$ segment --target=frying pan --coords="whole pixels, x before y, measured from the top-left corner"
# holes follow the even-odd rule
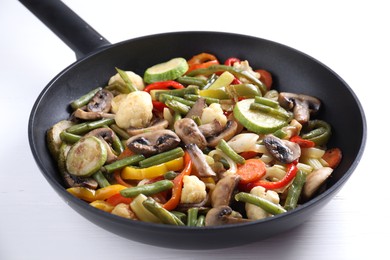
[[[165,33],[147,36],[111,44],[71,10],[60,1],[36,0],[20,0],[23,4],[61,38],[76,54],[78,60],[62,71],[42,90],[32,109],[28,124],[28,137],[33,156],[41,172],[51,186],[68,205],[81,215],[98,226],[116,234],[135,241],[158,246],[185,249],[207,249],[237,246],[260,240],[286,231],[303,223],[332,199],[351,176],[362,156],[365,147],[367,126],[362,106],[351,88],[333,71],[315,59],[299,51],[284,45],[264,39],[232,33],[198,31]],[[329,147],[340,147],[343,152],[343,160],[329,180],[325,191],[296,209],[274,217],[249,223],[233,225],[202,228],[180,227],[147,223],[125,219],[94,208],[68,193],[46,146],[45,137],[47,129],[57,122],[69,116],[69,103],[97,86],[105,86],[109,77],[116,73],[115,67],[133,71],[141,75],[149,66],[180,56],[187,59],[201,52],[209,52],[215,54],[221,61],[233,56],[249,60],[253,68],[267,68],[274,76],[274,88],[280,91],[302,93],[318,97],[323,101],[323,107],[319,117],[329,122],[333,128],[333,134]]]

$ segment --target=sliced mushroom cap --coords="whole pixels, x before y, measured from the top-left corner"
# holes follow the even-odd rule
[[[203,153],[196,144],[192,143],[190,143],[185,146],[185,147],[189,154],[191,158],[193,166],[196,170],[198,176],[203,177],[215,177],[217,173],[215,173],[207,162]]]
[[[127,146],[131,151],[148,156],[163,152],[177,147],[180,143],[180,139],[174,132],[170,130],[165,129],[163,130],[159,130],[152,132],[142,133],[134,136],[128,139],[126,143]]]
[[[207,146],[207,142],[206,139],[199,129],[197,125],[193,119],[188,118],[184,118],[175,122],[174,127],[176,133],[185,144],[195,144],[202,150]]]
[[[310,115],[315,114],[319,110],[321,105],[321,101],[315,97],[307,95],[283,92],[280,92],[278,100],[279,104],[286,109],[293,110],[294,118],[295,119],[302,124],[307,123],[310,119]]]
[[[95,94],[95,95],[87,105],[87,111],[92,112],[109,112],[111,108],[111,100],[113,99],[113,95],[110,91],[103,89],[99,91]]]
[[[232,199],[233,193],[237,186],[240,180],[240,179],[239,175],[233,174],[228,174],[221,178],[217,183],[211,195],[211,205],[214,207],[222,206],[226,206],[229,205]]]
[[[150,125],[151,126],[149,126],[145,128],[128,128],[127,130],[128,134],[132,136],[144,133],[160,130],[165,129],[168,127],[169,123],[167,120],[159,118],[155,119],[153,119]]]
[[[311,198],[314,194],[321,186],[332,173],[333,169],[329,167],[324,167],[315,170],[308,175],[306,179],[306,181],[303,188],[303,194],[306,199]]]
[[[220,140],[224,139],[225,141],[229,141],[236,133],[238,126],[237,122],[234,120],[228,120],[225,127],[223,131],[221,132],[216,136],[212,137],[208,139],[208,146],[213,147],[217,146]]]
[[[201,125],[198,127],[201,133],[207,138],[215,135],[221,133],[224,128],[218,120],[214,119],[211,123]]]
[[[85,111],[79,108],[74,111],[73,116],[80,119],[89,120],[96,120],[104,118],[115,118],[115,115],[110,113],[102,112],[93,112]]]
[[[263,140],[263,142],[268,152],[277,160],[283,163],[290,163],[294,161],[299,158],[301,154],[301,150],[299,145],[296,143],[285,140],[280,139],[273,135],[269,134],[269,135],[265,136]]]
[[[218,206],[220,207],[215,207],[209,210],[205,218],[205,226],[214,226],[230,224],[234,224],[250,222],[252,220],[242,218],[240,215],[235,212],[228,206]]]
[[[195,103],[187,114],[186,117],[187,118],[200,117],[202,116],[203,110],[207,105],[206,104],[206,100],[203,98],[199,98]]]

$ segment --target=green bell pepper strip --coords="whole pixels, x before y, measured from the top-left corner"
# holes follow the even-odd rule
[[[319,146],[324,145],[328,142],[331,136],[331,125],[326,122],[322,120],[312,120],[307,123],[307,124],[304,129],[306,131],[310,131],[302,135],[302,138],[305,139],[310,140],[314,142]]]
[[[253,75],[247,71],[243,71],[231,66],[221,65],[213,65],[207,68],[206,68],[194,70],[188,73],[187,76],[207,75],[205,76],[211,75],[217,72],[227,71],[231,73],[238,78],[242,78],[241,77],[245,78],[251,82],[259,88],[263,96],[267,92],[267,88],[263,82],[262,82]]]

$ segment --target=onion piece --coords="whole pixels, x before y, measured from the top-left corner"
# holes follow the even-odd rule
[[[212,150],[208,155],[214,158],[214,154],[215,155],[219,156],[223,158],[227,161],[229,165],[229,169],[225,172],[232,174],[236,174],[237,170],[237,165],[234,161],[221,151],[219,150]]]

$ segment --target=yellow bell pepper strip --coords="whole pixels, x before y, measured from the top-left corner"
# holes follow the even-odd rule
[[[183,177],[190,174],[192,170],[192,162],[189,154],[186,150],[184,157],[184,164],[185,166],[181,173],[178,176],[177,175],[173,181],[174,186],[173,186],[172,190],[172,194],[171,198],[162,206],[167,210],[172,210],[176,208],[180,201],[180,199],[182,191],[183,181]]]
[[[137,168],[129,166],[125,167],[122,171],[121,174],[121,178],[125,180],[136,180],[151,179],[160,176],[164,175],[166,172],[171,171],[178,171],[182,169],[183,169],[183,157],[179,157],[179,158],[174,159],[164,163],[149,167],[145,168]]]
[[[93,190],[88,188],[82,187],[76,187],[68,188],[67,191],[76,197],[80,199],[84,200],[88,202],[92,202],[96,200],[105,200],[122,190],[128,187],[118,184],[114,184],[97,190]]]
[[[96,200],[92,202],[91,201],[90,205],[98,209],[102,210],[106,212],[110,212],[114,209],[114,205],[111,204],[105,201],[101,200]]]

